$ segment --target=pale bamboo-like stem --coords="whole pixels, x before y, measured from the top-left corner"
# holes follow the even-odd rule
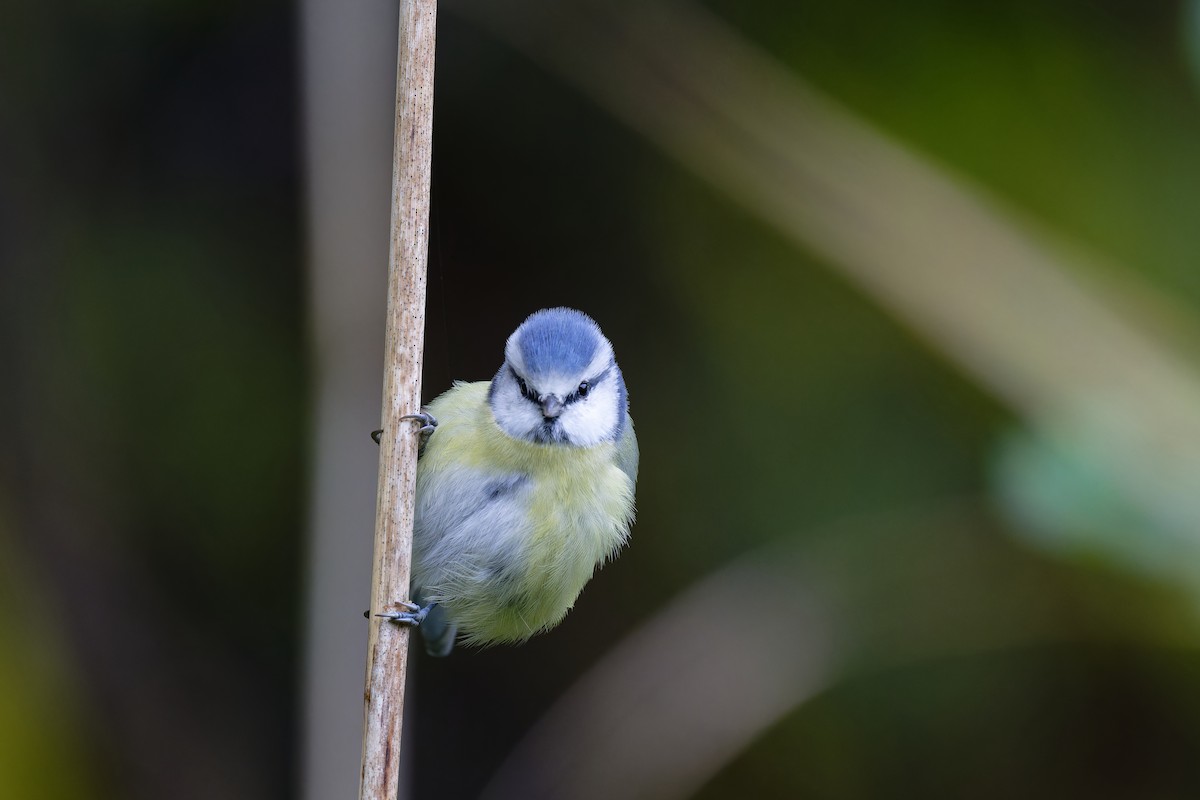
[[[401,602],[408,599],[417,459],[418,425],[400,417],[419,412],[425,313],[436,13],[436,0],[401,0],[397,81],[382,423],[366,686],[360,800],[392,800],[397,794],[407,658],[410,629],[373,615],[402,610]]]

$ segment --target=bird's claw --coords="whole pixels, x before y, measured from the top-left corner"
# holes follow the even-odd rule
[[[419,429],[419,433],[426,435],[432,434],[436,428],[438,424],[437,420],[431,415],[423,411],[416,414],[403,415],[399,418],[402,420],[415,420],[419,421],[423,424]]]
[[[416,414],[403,415],[398,419],[405,420],[416,420],[422,423],[421,427],[417,430],[422,437],[422,441],[428,438],[435,430],[438,424],[437,419],[425,412],[421,412]],[[381,438],[383,433],[383,429],[379,429],[371,432],[371,438],[377,445],[381,443]]]
[[[422,607],[414,603],[403,601],[396,604],[405,609],[404,611],[391,612],[375,614],[376,617],[380,617],[395,623],[416,627],[426,618],[432,608],[432,604],[428,606]]]

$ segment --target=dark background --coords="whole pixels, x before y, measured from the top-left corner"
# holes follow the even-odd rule
[[[1058,451],[1036,438],[1043,422],[945,354],[955,348],[885,305],[815,248],[798,247],[721,186],[686,169],[688,159],[624,126],[552,65],[510,46],[451,2],[440,14],[425,396],[495,373],[505,336],[532,310],[573,305],[594,315],[613,342],[628,383],[642,448],[638,520],[628,552],[597,575],[562,628],[522,646],[417,661],[410,708],[413,797],[477,797],[517,741],[580,675],[671,600],[741,555],[783,547],[827,588],[837,645],[821,690],[779,714],[689,794],[705,797],[1194,797],[1200,790],[1200,714],[1195,521],[1200,441],[1189,428],[1166,432],[1174,448],[1117,461],[1082,428]],[[303,661],[313,463],[314,352],[309,265],[298,8],[279,2],[16,3],[0,13],[0,796],[28,798],[295,797],[305,790]],[[1101,286],[1108,306],[1184,354],[1193,353],[1200,291],[1196,188],[1200,186],[1199,15],[1190,3],[1008,2],[707,2],[735,33],[857,116],[1016,210],[1032,228],[1099,255],[1105,266],[1065,274]],[[1116,383],[1139,381],[1137,365],[1097,353]],[[1044,356],[1037,343],[1007,353],[1014,372]],[[1015,332],[1027,325],[1021,305],[1000,305]],[[1138,424],[1162,419],[1153,408],[1122,408]],[[730,645],[717,627],[700,633],[714,652]],[[1063,318],[1064,336],[1091,337],[1076,319]],[[1183,357],[1179,373],[1195,381],[1195,359]],[[344,588],[364,608],[365,585]]]

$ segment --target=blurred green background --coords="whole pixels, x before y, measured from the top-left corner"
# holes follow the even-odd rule
[[[445,662],[415,656],[406,741],[411,797],[911,797],[1180,798],[1200,795],[1200,427],[1196,368],[1200,265],[1200,4],[1021,0],[999,4],[714,0],[698,5],[446,1],[440,11],[425,396],[495,373],[505,338],[530,311],[554,304],[583,308],[605,328],[625,373],[642,448],[637,521],[629,550],[599,573],[562,627],[521,647],[457,652]],[[372,54],[376,88],[334,94],[364,111],[371,141],[389,141],[395,7],[317,10],[316,2],[53,4],[14,0],[0,12],[0,797],[33,798],[247,798],[352,796],[359,734],[324,721],[322,701],[354,721],[361,697],[327,692],[317,655],[340,657],[362,676],[374,478],[355,481],[356,517],[321,521],[331,441],[373,469],[378,384],[338,411],[340,352],[378,372],[386,245],[387,162],[353,167],[312,121],[349,122],[320,100],[326,67]],[[324,35],[321,12],[385,20],[369,40]],[[344,176],[373,175],[364,193],[333,194],[313,170]],[[340,256],[336,240],[362,222],[367,255]],[[362,279],[366,294],[331,311],[329,291]],[[355,573],[328,573],[325,546],[347,554]],[[641,653],[640,683],[619,680],[621,658]],[[323,623],[321,595],[341,602]]]

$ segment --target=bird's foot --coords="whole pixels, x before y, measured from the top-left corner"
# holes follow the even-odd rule
[[[426,617],[432,609],[434,603],[423,607],[411,602],[402,601],[397,604],[406,610],[402,611],[375,614],[375,616],[387,619],[394,623],[417,627]]]
[[[438,424],[437,420],[432,416],[424,411],[416,414],[404,415],[399,418],[402,420],[415,420],[422,423],[417,432],[421,435],[421,443],[423,444],[435,430]],[[376,444],[380,444],[383,429],[379,429],[371,432],[371,438]]]
[[[439,423],[433,416],[423,411],[416,414],[403,415],[399,419],[404,420],[410,419],[419,421],[423,424],[419,429],[419,433],[426,437],[433,433]]]

